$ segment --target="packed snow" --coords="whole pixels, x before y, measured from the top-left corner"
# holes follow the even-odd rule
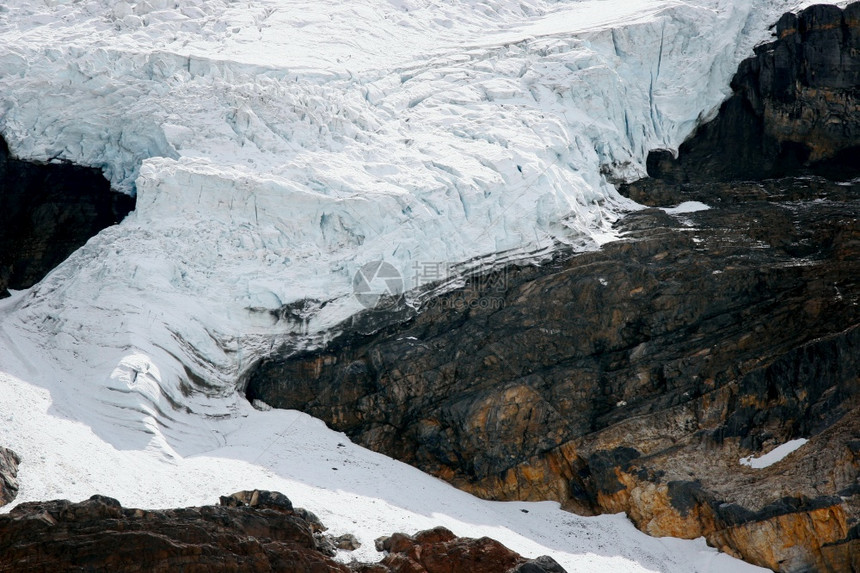
[[[413,532],[442,524],[461,536],[490,536],[528,557],[550,554],[571,573],[600,571],[639,572],[704,572],[761,571],[706,546],[704,540],[654,539],[637,531],[622,515],[583,518],[560,510],[557,503],[491,502],[479,500],[413,468],[352,444],[344,435],[329,431],[323,423],[299,412],[278,410],[259,412],[244,404],[229,420],[195,420],[216,436],[221,445],[203,453],[184,456],[162,443],[114,447],[100,438],[92,427],[62,415],[54,394],[2,373],[1,386],[18,399],[0,401],[0,419],[3,423],[2,440],[22,455],[19,501],[64,498],[82,500],[97,492],[117,497],[125,506],[155,508],[217,503],[218,496],[253,487],[285,492],[295,504],[315,512],[334,534],[354,533],[362,544],[358,552],[340,552],[339,559],[377,561],[382,557],[374,548],[374,538],[397,531]]]
[[[122,223],[97,235],[36,286],[0,303],[0,443],[23,454],[21,501],[104,493],[131,505],[158,507],[213,502],[217,495],[254,487],[276,488],[316,512],[335,530],[362,535],[362,557],[371,557],[373,536],[443,524],[464,535],[490,535],[529,555],[550,553],[570,570],[725,571],[747,567],[694,542],[648,539],[618,515],[582,520],[550,504],[493,504],[476,500],[399,463],[361,449],[298,412],[252,410],[236,385],[257,359],[283,344],[314,340],[362,307],[351,294],[353,274],[366,262],[386,260],[411,284],[416,264],[432,262],[485,265],[504,260],[538,261],[559,244],[590,250],[614,238],[611,223],[636,205],[619,196],[610,181],[640,176],[648,149],[674,147],[725,98],[732,72],[783,11],[811,2],[732,0],[498,0],[367,0],[333,3],[304,0],[150,0],[144,1],[6,0],[0,8],[0,130],[15,154],[28,159],[77,162],[101,168],[117,190],[138,195],[138,209]],[[274,310],[304,299],[307,317],[298,324],[276,320]]]
[[[698,201],[687,201],[689,202],[684,202],[674,207],[662,208],[661,209],[668,214],[673,215],[680,215],[704,211],[712,208],[708,205]]]
[[[791,440],[758,457],[748,456],[740,459],[738,463],[755,469],[761,469],[766,468],[782,460],[786,457],[800,448],[808,442],[808,439],[802,438]]]

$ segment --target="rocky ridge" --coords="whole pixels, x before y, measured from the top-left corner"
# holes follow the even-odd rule
[[[419,314],[369,334],[348,325],[325,347],[299,353],[287,348],[260,363],[245,382],[248,398],[308,412],[367,446],[406,461],[478,495],[494,499],[553,499],[580,513],[626,512],[639,528],[654,535],[705,536],[711,544],[748,561],[779,571],[858,571],[860,502],[860,231],[860,182],[844,178],[856,169],[858,49],[860,2],[843,9],[817,6],[779,20],[776,39],[743,64],[733,83],[736,92],[714,121],[701,127],[681,148],[677,159],[660,150],[649,157],[650,178],[627,186],[624,191],[639,202],[658,206],[699,199],[715,207],[707,211],[667,213],[653,209],[629,215],[618,225],[625,239],[588,254],[561,253],[541,267],[513,267],[470,279],[465,287],[427,302]],[[768,467],[757,469],[739,463],[799,437],[809,440],[801,449]]]
[[[287,571],[298,573],[448,573],[453,571],[529,573],[564,573],[563,569],[550,558],[526,559],[490,539],[458,538],[443,527],[409,536],[401,533],[379,541],[380,548],[389,553],[378,564],[340,563],[331,558],[335,553],[332,540],[321,533],[325,528],[312,513],[294,506],[287,497],[277,492],[254,490],[221,497],[220,505],[168,510],[124,509],[116,499],[96,495],[78,504],[63,500],[19,504],[7,515],[0,515],[0,571],[113,571],[120,572],[181,570],[190,572]]]

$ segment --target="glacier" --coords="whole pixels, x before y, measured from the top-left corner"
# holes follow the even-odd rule
[[[436,495],[468,507],[450,528],[459,533],[484,503],[444,490],[381,523],[369,514],[375,499],[386,497],[379,486],[355,504],[326,510],[322,501],[338,506],[336,491],[350,492],[348,478],[330,483],[324,454],[334,438],[297,413],[254,411],[236,390],[246,369],[276,346],[300,339],[313,343],[363,307],[352,296],[353,275],[366,263],[383,259],[396,267],[408,285],[416,286],[415,264],[434,262],[470,265],[539,261],[560,244],[585,251],[613,239],[612,222],[639,206],[619,196],[612,182],[641,177],[648,149],[674,148],[727,97],[729,78],[781,14],[813,2],[764,0],[498,0],[364,0],[351,2],[191,0],[110,1],[106,0],[7,0],[0,11],[0,131],[17,157],[41,161],[68,161],[100,168],[118,191],[137,195],[137,210],[119,225],[103,231],[33,288],[0,302],[0,368],[4,389],[0,443],[23,454],[21,501],[90,495],[96,487],[130,505],[182,505],[247,487],[250,478],[319,496],[321,517],[345,529],[350,508],[361,513],[367,537],[411,526],[414,515],[449,515],[431,502]],[[702,548],[689,549],[691,562],[675,563],[670,543],[644,539],[621,520],[604,519],[633,544],[660,553],[650,561],[661,570],[707,570],[717,555]],[[318,463],[304,474],[289,465],[307,440],[320,440]],[[507,516],[511,547],[528,554],[529,525]],[[402,491],[416,481],[441,489],[435,480],[405,469],[387,470]],[[543,549],[572,571],[583,565],[543,533]],[[277,310],[304,300],[309,311],[301,325],[276,319]],[[349,445],[349,450],[378,471],[396,464]],[[586,523],[553,507],[542,512],[548,523]],[[262,443],[272,445],[269,458],[250,455]],[[293,418],[306,430],[282,436]],[[631,549],[624,567],[640,568]],[[219,476],[226,467],[248,479]]]

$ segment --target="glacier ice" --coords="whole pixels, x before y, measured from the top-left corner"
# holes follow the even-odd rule
[[[765,0],[361,0],[334,3],[305,0],[6,0],[0,8],[0,131],[18,157],[44,161],[70,161],[101,168],[117,190],[138,195],[137,210],[122,223],[98,234],[34,288],[0,302],[0,379],[7,390],[1,409],[0,442],[24,449],[43,481],[21,495],[68,495],[108,481],[134,499],[181,503],[187,484],[212,482],[215,469],[233,454],[249,463],[237,466],[260,479],[296,471],[238,455],[266,435],[273,456],[288,456],[317,434],[308,429],[303,442],[268,424],[296,413],[254,411],[234,389],[250,365],[281,343],[324,333],[362,307],[351,295],[353,273],[368,261],[388,260],[409,283],[419,262],[491,264],[500,260],[540,258],[561,242],[585,250],[613,239],[612,221],[637,206],[618,195],[610,180],[639,177],[649,148],[673,148],[727,96],[730,76],[781,13],[812,2]],[[303,324],[277,320],[273,311],[305,299]],[[204,451],[222,461],[199,471]],[[664,570],[689,570],[661,554]],[[49,391],[28,397],[32,383]],[[79,484],[63,483],[57,475],[73,475]],[[316,488],[320,499],[342,500]],[[110,465],[128,464],[112,478]],[[56,420],[49,432],[30,431]]]
[[[726,96],[729,76],[787,4],[746,0],[498,1],[367,0],[339,4],[271,0],[250,4],[220,0],[45,2],[10,0],[0,14],[0,129],[16,155],[37,160],[68,160],[101,168],[117,189],[138,195],[137,210],[124,223],[100,234],[5,312],[2,320],[18,345],[40,347],[53,378],[70,378],[108,392],[96,400],[113,408],[127,408],[111,392],[112,371],[140,354],[159,367],[158,392],[134,393],[142,404],[132,428],[163,420],[170,404],[182,404],[197,412],[222,411],[240,377],[249,364],[297,332],[272,318],[274,310],[303,299],[326,302],[304,325],[304,332],[324,332],[361,307],[350,295],[353,274],[366,262],[384,259],[398,268],[409,285],[417,262],[492,261],[495,253],[545,253],[559,242],[590,249],[612,238],[611,222],[636,205],[620,197],[606,177],[640,177],[648,149],[674,146]]]

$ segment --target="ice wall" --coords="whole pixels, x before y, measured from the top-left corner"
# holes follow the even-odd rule
[[[586,250],[612,238],[611,221],[634,205],[621,198],[604,176],[639,177],[648,149],[674,146],[725,97],[733,71],[782,12],[801,2],[734,0],[585,0],[580,2],[379,0],[333,3],[306,1],[151,0],[143,2],[9,0],[0,11],[0,129],[15,153],[30,159],[71,161],[101,167],[117,189],[138,195],[138,211],[119,226],[101,233],[30,292],[3,307],[7,369],[69,388],[64,408],[90,412],[115,432],[178,444],[201,428],[170,413],[180,409],[211,415],[231,414],[234,384],[248,365],[296,330],[273,320],[270,311],[305,297],[328,303],[302,328],[320,333],[362,307],[351,296],[353,275],[366,262],[384,259],[397,267],[410,287],[417,262],[457,263],[493,253],[542,251],[561,241]]]

